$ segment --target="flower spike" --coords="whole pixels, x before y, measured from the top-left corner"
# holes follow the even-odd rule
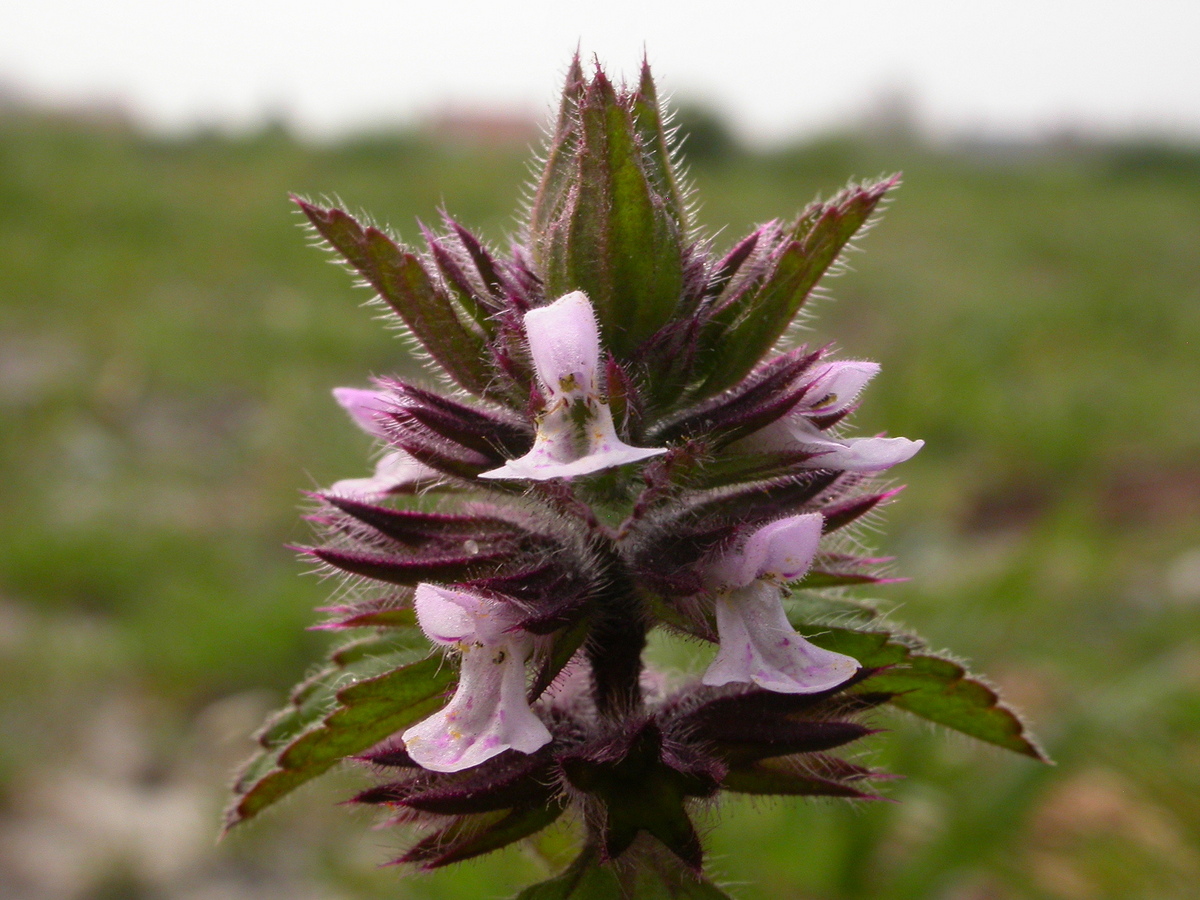
[[[550,395],[538,421],[534,447],[521,458],[510,460],[502,467],[480,474],[482,478],[544,480],[582,475],[664,454],[667,448],[636,448],[623,443],[616,433],[611,410],[599,387],[600,337],[592,304],[583,292],[575,290],[547,306],[528,311],[523,317],[530,351],[538,376]]]
[[[797,579],[807,571],[817,550],[823,524],[821,514],[804,514],[783,519],[759,528],[741,547],[726,553],[707,571],[711,589],[716,595],[716,615],[721,648],[701,680],[709,687],[733,683],[752,683],[770,691],[799,694],[820,692],[842,684],[854,675],[860,666],[854,658],[818,648],[796,633],[788,622],[782,606],[782,582]]]
[[[423,582],[416,588],[415,605],[419,625],[431,641],[447,646],[456,646],[461,652],[460,680],[454,697],[441,711],[406,730],[402,736],[408,755],[421,767],[436,772],[455,772],[475,766],[510,748],[529,754],[551,741],[551,734],[526,701],[525,663],[533,647],[532,636],[514,627],[502,603],[464,591],[447,589]]]
[[[884,580],[873,574],[880,562],[838,533],[890,498],[869,477],[911,457],[923,443],[902,438],[850,437],[840,429],[880,366],[791,343],[794,318],[899,179],[853,184],[786,221],[767,222],[724,252],[696,230],[669,123],[647,67],[633,86],[585,70],[575,56],[536,187],[509,253],[496,252],[445,214],[443,233],[422,227],[426,248],[413,248],[341,210],[299,203],[317,233],[382,300],[425,353],[428,379],[377,378],[369,388],[338,388],[334,398],[380,448],[374,476],[341,481],[314,496],[320,543],[301,552],[348,577],[322,629],[370,631],[339,645],[258,734],[259,750],[238,779],[227,824],[242,822],[345,758],[387,770],[386,781],[354,798],[423,831],[396,862],[429,870],[487,853],[536,834],[565,815],[582,824],[578,857],[561,875],[520,896],[725,897],[703,874],[704,850],[693,816],[716,793],[873,799],[866,780],[882,775],[831,753],[877,731],[860,717],[884,703],[1038,759],[1044,758],[1015,715],[956,662],[934,654],[841,589]],[[645,659],[651,633],[663,626],[717,646],[711,664],[683,677],[655,670]],[[802,578],[805,618],[790,620],[785,589]],[[452,659],[411,657],[418,629]]]

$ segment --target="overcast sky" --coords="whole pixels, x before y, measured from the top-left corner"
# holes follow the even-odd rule
[[[922,122],[943,133],[978,132],[1025,135],[1067,129],[1119,133],[1136,129],[1200,137],[1200,0],[783,0],[550,2],[333,0],[319,4],[296,0],[0,0],[0,85],[31,98],[72,105],[92,100],[116,103],[155,128],[184,128],[200,123],[241,127],[281,113],[307,132],[325,135],[400,121],[450,105],[545,111],[575,45],[605,61],[611,73],[635,75],[644,46],[663,88],[679,97],[710,100],[752,138],[767,139],[817,129],[860,115],[870,104],[898,93],[912,98]]]

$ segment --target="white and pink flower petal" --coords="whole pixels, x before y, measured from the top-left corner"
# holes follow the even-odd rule
[[[792,629],[783,610],[780,587],[765,581],[757,582],[719,597],[716,603],[716,614],[720,644],[718,654],[701,678],[704,684],[714,686],[736,683],[752,683],[766,690],[782,693],[815,693],[833,688],[850,679],[859,668],[858,662],[851,657],[816,647]]]
[[[924,441],[899,437],[895,438],[877,437],[838,440],[826,437],[819,441],[815,440],[805,444],[806,449],[811,449],[814,455],[801,465],[806,468],[830,469],[868,474],[880,472],[912,458],[924,445]]]
[[[344,479],[334,483],[327,492],[335,495],[351,498],[369,499],[384,496],[390,493],[413,489],[422,484],[427,484],[441,478],[440,473],[416,460],[404,451],[392,450],[381,456],[375,467],[373,475],[366,478]]]
[[[597,389],[600,354],[600,337],[593,307],[585,293],[576,290],[560,298],[550,305],[531,310],[524,315],[525,328],[531,355],[538,375],[546,388],[555,396],[575,393],[594,394]]]

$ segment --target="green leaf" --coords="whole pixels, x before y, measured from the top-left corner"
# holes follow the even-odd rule
[[[423,654],[427,649],[422,634],[413,627],[398,633],[394,630],[343,644],[332,651],[329,663],[297,685],[290,696],[290,704],[270,717],[258,733],[257,740],[262,747],[269,750],[289,741],[328,712],[336,701],[337,690],[348,683],[383,673],[416,658],[418,642]]]
[[[254,815],[348,756],[362,752],[437,710],[443,704],[445,692],[457,673],[437,655],[344,686],[345,671],[336,671],[338,689],[333,695],[333,709],[312,723],[305,714],[295,719],[287,729],[272,728],[273,742],[249,763],[234,785],[235,800],[226,815],[226,830]],[[392,661],[385,657],[374,664],[387,667]],[[314,692],[305,703],[318,703]]]
[[[544,256],[547,295],[553,299],[575,290],[584,290],[595,307],[605,345],[620,359],[630,359],[638,346],[668,320],[682,292],[683,276],[679,228],[662,201],[652,190],[645,170],[630,111],[621,103],[609,81],[599,72],[586,90],[579,109],[580,133],[576,156],[576,181],[560,220],[546,228],[547,250]]]
[[[1002,703],[996,692],[953,660],[926,652],[924,646],[914,639],[883,631],[793,623],[816,646],[853,656],[865,667],[887,667],[883,671],[861,682],[854,690],[864,693],[888,693],[894,695],[889,702],[899,708],[953,730],[1041,761],[1048,760],[1015,712]]]
[[[776,250],[773,267],[759,282],[714,314],[701,339],[703,352],[710,363],[698,396],[714,394],[740,381],[776,343],[790,324],[815,285],[835,261],[852,236],[864,225],[886,192],[898,182],[893,178],[870,185],[855,185],[844,190],[828,202],[816,202],[808,207],[789,231],[781,251]]]
[[[317,230],[362,276],[396,312],[437,363],[461,386],[479,396],[484,396],[493,380],[489,363],[490,355],[483,335],[460,320],[449,297],[440,285],[436,284],[415,255],[400,247],[378,228],[363,226],[347,213],[337,208],[325,208],[297,199],[298,204]]]

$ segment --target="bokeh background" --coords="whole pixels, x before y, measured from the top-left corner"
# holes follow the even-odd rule
[[[428,877],[379,868],[405,841],[337,803],[362,783],[362,772],[334,773],[215,845],[224,791],[260,720],[320,655],[327,638],[304,630],[329,591],[283,545],[305,540],[300,491],[368,472],[370,445],[332,402],[329,389],[413,366],[346,275],[308,247],[286,195],[337,196],[411,238],[444,207],[498,244],[512,231],[539,123],[575,44],[634,74],[645,44],[663,87],[674,93],[704,224],[721,243],[857,178],[904,170],[904,186],[810,323],[811,338],[883,363],[856,426],[926,439],[926,449],[896,475],[909,485],[875,539],[909,581],[874,592],[901,618],[970,661],[1027,714],[1057,765],[1045,767],[893,715],[864,758],[906,775],[873,805],[730,802],[708,836],[715,873],[742,899],[945,900],[1194,898],[1200,876],[1200,65],[1193,50],[1200,8],[1187,2],[816,4],[445,5],[417,10],[386,3],[53,3],[0,9],[0,896],[14,900],[357,900],[361,898],[501,898],[544,872],[544,862],[519,849]]]

